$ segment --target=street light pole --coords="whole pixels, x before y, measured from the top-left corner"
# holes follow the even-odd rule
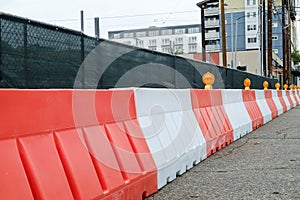
[[[234,59],[234,64],[236,70],[237,67],[236,65],[237,61],[237,39],[238,35],[237,37],[238,32],[237,34],[238,30],[238,23],[240,19],[247,17],[248,16],[240,16],[242,17],[238,17],[235,22],[235,28],[236,26],[235,33],[235,44]],[[252,16],[254,15],[249,15]]]
[[[237,69],[236,63],[237,61],[237,39],[238,25],[238,20],[242,18],[243,17],[240,17],[236,19],[236,23],[235,24],[236,28],[235,33],[235,45],[234,60],[234,68]]]

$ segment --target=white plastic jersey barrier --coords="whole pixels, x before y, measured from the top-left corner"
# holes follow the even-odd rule
[[[295,93],[295,97],[296,99],[299,103],[300,105],[299,96],[299,90],[296,90]]]
[[[157,167],[158,173],[158,189],[159,189],[176,178],[176,175],[181,175],[188,169],[192,168],[193,165],[198,163],[202,160],[206,158],[206,143],[192,110],[190,94],[190,90],[179,90],[157,89],[135,89],[135,97],[137,117],[145,138]]]
[[[283,114],[283,108],[282,104],[281,104],[279,99],[277,90],[272,90],[272,98],[276,106],[278,112],[278,116],[282,114]]]
[[[293,91],[289,91],[290,95],[291,98],[293,103],[293,107],[296,107],[297,105],[297,103],[293,94]]]
[[[234,140],[236,140],[243,136],[252,131],[252,121],[245,107],[242,96],[242,91],[240,90],[222,90],[222,95],[224,108],[227,114],[231,124],[234,131]]]
[[[299,90],[298,90],[294,92],[296,93],[295,94],[297,99],[300,105],[300,103]]]
[[[287,107],[287,111],[291,109],[292,107],[289,101],[287,96],[287,92],[283,90],[282,93],[283,98],[285,103],[286,103]]]
[[[264,124],[272,120],[272,113],[267,103],[265,98],[265,94],[263,90],[257,90],[255,91],[256,95],[256,101],[258,105],[260,110],[262,113],[264,120]]]

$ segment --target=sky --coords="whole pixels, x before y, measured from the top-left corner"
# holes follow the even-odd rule
[[[100,17],[100,37],[104,38],[108,37],[107,32],[109,31],[140,28],[146,28],[150,26],[155,26],[159,27],[164,26],[190,24],[195,24],[200,23],[200,10],[195,4],[203,0],[153,0],[149,1],[133,0],[120,1],[112,0],[29,0],[4,0],[0,2],[0,11],[26,18],[65,27],[76,30],[80,30],[80,11],[84,10],[85,26],[84,33],[91,36],[94,36],[94,17]]]

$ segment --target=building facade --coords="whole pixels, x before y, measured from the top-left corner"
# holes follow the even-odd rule
[[[227,60],[227,67],[242,69],[255,74],[262,74],[262,35],[262,10],[260,0],[231,0],[226,2],[225,9],[226,40]],[[108,33],[110,40],[166,53],[183,55],[188,57],[201,60],[202,46],[201,24],[193,24],[191,25],[160,27],[151,27],[143,29],[112,31]],[[220,7],[218,0],[206,0],[200,3],[205,3],[204,15],[205,45],[207,61],[220,65],[222,62],[222,39]],[[272,31],[273,59],[273,66],[279,68],[274,72],[282,73],[282,61],[284,53],[282,39],[282,20],[281,15],[282,11],[281,0],[273,0]],[[291,23],[291,39],[292,45],[296,50],[297,46],[296,31],[295,23]],[[290,18],[294,17],[295,13],[291,12]],[[292,4],[295,4],[295,1],[291,0]],[[265,34],[267,34],[267,28],[265,28]],[[265,16],[267,17],[267,8]],[[267,46],[267,37],[265,46]]]
[[[126,30],[116,31],[112,31],[108,32],[109,40],[120,42],[126,44],[135,46],[143,48],[147,48],[151,50],[174,54],[196,54],[201,52],[201,46],[200,48],[201,40],[201,34],[200,32],[201,28],[200,24],[195,24],[191,25],[180,26],[158,27],[151,27],[143,29]]]
[[[262,33],[263,29],[262,24],[262,6],[260,0],[231,0],[226,2],[225,9],[226,39],[227,61],[227,66],[232,67],[237,67],[241,66],[249,72],[257,74],[263,74],[262,69],[262,54],[268,52],[262,52]],[[274,69],[273,77],[282,74],[283,61],[284,51],[283,53],[282,20],[282,7],[281,0],[274,0],[272,6],[273,11],[272,16],[272,39],[273,61],[273,71]],[[292,51],[297,48],[296,26],[295,19],[295,9],[294,11],[295,1],[291,0],[291,5],[290,15],[286,9],[286,24],[290,20],[292,20],[291,25],[290,39],[292,44]],[[212,48],[206,44],[206,51],[221,51],[222,47],[222,43],[221,22],[220,22],[218,27],[214,28],[219,31],[220,36],[213,41],[208,37],[204,40],[211,40],[208,42],[220,44],[220,47]],[[214,0],[207,0],[206,10],[209,10],[212,6],[216,10],[219,6],[219,2],[215,3]],[[267,40],[268,42],[267,33],[267,1],[266,0],[265,12],[266,24],[265,29],[266,41],[265,45],[267,50]],[[210,11],[205,12],[205,24],[211,19]],[[211,29],[205,25],[206,34]],[[221,19],[221,15],[219,15],[219,22]],[[222,64],[222,58],[220,55],[220,60]]]

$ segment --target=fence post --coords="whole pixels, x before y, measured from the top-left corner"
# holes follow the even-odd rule
[[[27,27],[27,23],[26,21],[23,25],[23,33],[24,55],[23,67],[25,72],[25,86],[23,87],[28,88],[29,88],[29,79],[28,62],[28,37],[27,39],[28,34],[27,31],[28,31]]]
[[[84,37],[83,33],[81,33],[81,72],[79,73],[82,73],[82,79],[81,87],[83,90],[86,86],[85,85],[85,65],[84,67],[85,52]]]
[[[3,78],[2,73],[2,50],[3,52],[2,47],[2,20],[0,17],[0,87],[2,87],[1,84]]]

